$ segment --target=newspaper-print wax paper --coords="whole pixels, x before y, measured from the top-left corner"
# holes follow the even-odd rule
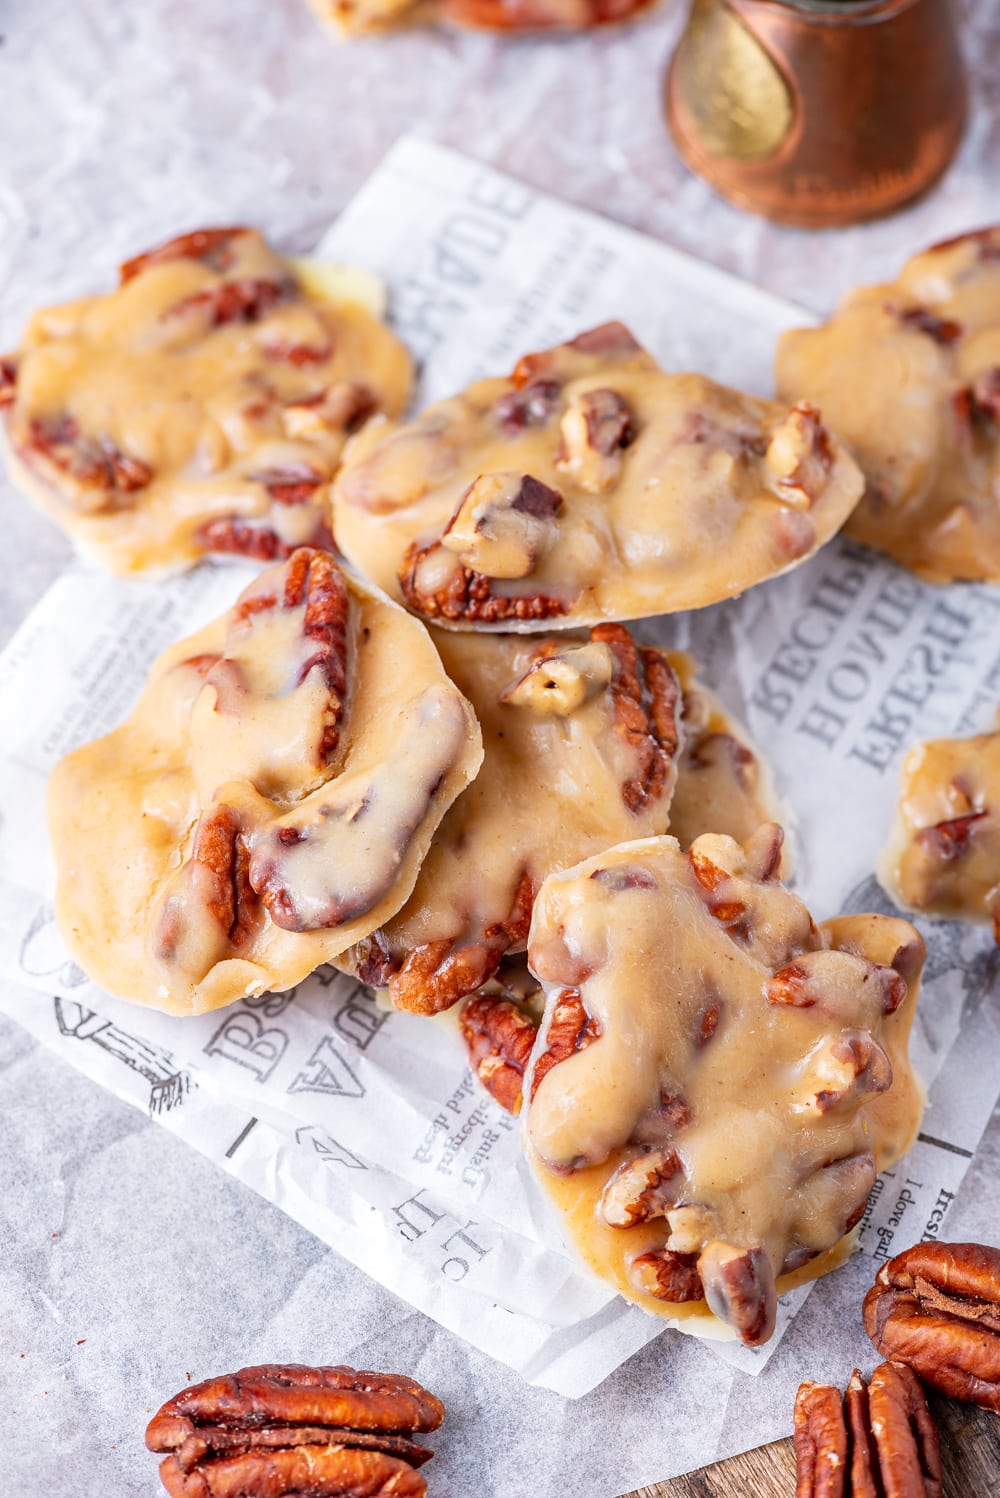
[[[384,1009],[360,986],[326,969],[287,994],[260,996],[196,1019],[179,1020],[119,1002],[97,990],[65,954],[51,918],[53,871],[43,830],[45,778],[62,753],[116,724],[139,695],[149,664],[166,645],[225,609],[250,574],[243,564],[208,565],[164,584],[117,581],[75,566],[48,592],[0,660],[0,764],[8,794],[0,851],[0,1006],[84,1071],[151,1111],[412,1304],[535,1383],[582,1397],[662,1327],[577,1268],[522,1160],[515,1124],[472,1084],[453,1019],[426,1020]],[[890,819],[900,754],[915,737],[985,727],[1000,693],[1000,592],[984,587],[933,589],[851,542],[836,541],[800,571],[710,611],[642,625],[649,637],[695,650],[709,680],[765,748],[794,817],[798,888],[819,918],[844,910],[891,908],[870,874]],[[388,283],[392,321],[421,361],[420,403],[512,365],[518,356],[611,317],[628,321],[667,368],[690,368],[767,395],[775,337],[808,316],[798,308],[448,151],[404,139],[321,242],[322,255],[375,269]],[[996,953],[985,930],[951,923],[924,927],[930,954],[912,1049],[930,1101],[916,1148],[877,1184],[861,1229],[861,1249],[879,1260],[941,1229],[1000,1089]],[[715,1341],[717,1357],[746,1372],[763,1368],[805,1298],[829,1293],[823,1282],[783,1298],[776,1337],[761,1350]]]

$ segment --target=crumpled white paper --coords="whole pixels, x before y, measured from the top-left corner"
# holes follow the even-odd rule
[[[9,795],[0,841],[1,1006],[88,1074],[142,1105],[410,1302],[533,1381],[571,1396],[583,1395],[661,1328],[576,1268],[524,1166],[513,1123],[472,1085],[454,1024],[383,1011],[360,986],[324,970],[288,995],[265,995],[190,1021],[130,1007],[97,991],[66,957],[51,919],[53,872],[42,828],[45,777],[62,752],[112,726],[131,706],[158,651],[227,607],[249,573],[242,565],[218,564],[160,585],[115,581],[76,566],[46,595],[0,661],[0,767]],[[799,887],[819,918],[844,909],[889,909],[870,873],[891,814],[899,755],[914,736],[976,729],[990,720],[1000,682],[1000,593],[985,587],[932,589],[851,543],[836,542],[795,574],[705,613],[642,625],[650,637],[695,649],[706,675],[769,753],[798,822]],[[420,401],[443,396],[478,374],[506,369],[521,354],[613,316],[631,323],[667,367],[690,367],[767,394],[775,336],[807,314],[660,245],[543,196],[456,154],[404,139],[321,243],[321,253],[379,271],[389,286],[394,324],[422,361]],[[910,1156],[879,1181],[862,1228],[862,1247],[882,1260],[921,1236],[937,1236],[996,1098],[1000,1079],[995,957],[987,933],[950,923],[929,928],[929,963],[913,1051],[932,1096],[923,1134]],[[749,1372],[763,1367],[809,1287],[784,1299],[777,1337],[761,1351],[713,1343],[720,1358]]]

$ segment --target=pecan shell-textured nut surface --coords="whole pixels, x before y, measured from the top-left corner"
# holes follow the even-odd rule
[[[321,266],[311,275],[275,254],[254,229],[224,228],[190,232],[126,263],[118,290],[36,313],[16,354],[0,363],[0,402],[14,477],[88,555],[117,573],[187,567],[208,551],[236,552],[266,561],[284,558],[300,545],[331,547],[330,483],[347,439],[375,410],[395,415],[405,403],[410,385],[409,359],[400,342],[358,300],[324,282]]]
[[[811,406],[786,407],[740,394],[697,375],[665,373],[620,324],[610,324],[520,361],[511,378],[484,379],[388,434],[371,428],[355,440],[334,489],[336,540],[353,562],[388,591],[445,627],[534,632],[701,607],[736,594],[804,560],[838,530],[861,494],[861,474]]]
[[[62,759],[50,781],[49,820],[57,868],[57,918],[65,940],[84,969],[109,992],[179,1013],[202,1012],[248,994],[289,987],[394,915],[411,892],[433,831],[482,762],[481,736],[469,705],[447,677],[422,626],[340,569],[329,553],[299,548],[287,562],[262,572],[224,616],[162,655],[135,710],[117,730]]]
[[[990,923],[1000,945],[1000,727],[968,738],[941,739],[918,744],[907,754],[902,767],[899,801],[889,841],[878,863],[879,879],[887,890],[903,908]]]
[[[580,31],[626,21],[650,7],[654,0],[311,0],[312,8],[321,19],[331,24],[338,33],[349,36],[376,34],[397,28],[443,24],[496,32]]]
[[[1000,1413],[1000,1249],[973,1243],[927,1243],[908,1249],[880,1269],[875,1284],[865,1298],[863,1313],[865,1329],[880,1355],[909,1364],[926,1383],[951,1396]]]
[[[906,1365],[887,1361],[875,1369],[867,1387],[858,1369],[853,1373],[844,1397],[835,1387],[808,1382],[799,1387],[794,1410],[794,1441],[796,1457],[796,1498],[941,1498],[942,1472],[938,1434],[919,1380]]]
[[[831,426],[855,453],[867,479],[864,498],[846,525],[847,533],[884,551],[931,582],[965,579],[1000,580],[1000,249],[1000,226],[932,248],[910,259],[895,282],[854,290],[824,326],[786,333],[777,346],[776,385],[782,399],[815,401]]]
[[[537,1025],[515,1002],[498,994],[482,993],[468,1000],[462,1007],[461,1027],[472,1068],[480,1082],[505,1111],[516,1114],[521,1108],[524,1076],[536,1037]]]
[[[841,1261],[879,1169],[906,1151],[918,1128],[923,1098],[906,1054],[923,946],[908,922],[875,915],[842,917],[817,927],[805,906],[776,878],[781,830],[764,826],[743,847],[724,835],[704,834],[685,853],[670,836],[622,844],[546,880],[536,899],[528,945],[529,963],[549,994],[527,1073],[523,1114],[528,1152],[540,1181],[563,1215],[568,1235],[590,1266],[639,1304],[671,1316],[712,1314],[749,1345],[759,1345],[773,1332],[779,1276],[797,1271],[821,1273]]]
[[[152,1452],[168,1453],[160,1467],[161,1479],[171,1498],[373,1498],[422,1498],[427,1484],[417,1469],[433,1455],[411,1436],[436,1429],[444,1419],[444,1407],[436,1397],[406,1376],[359,1371],[345,1366],[312,1368],[299,1365],[261,1365],[191,1386],[165,1403],[148,1424],[145,1443]]]
[[[386,988],[397,1007],[423,1013],[437,1012],[474,993],[494,976],[504,956],[525,949],[534,895],[545,876],[622,839],[661,833],[667,829],[680,747],[680,690],[666,651],[638,645],[624,626],[612,623],[585,633],[548,637],[432,632],[446,671],[474,708],[484,736],[485,761],[476,779],[441,822],[410,900],[397,916],[337,961],[367,983]]]

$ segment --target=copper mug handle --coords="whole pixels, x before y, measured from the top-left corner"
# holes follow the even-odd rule
[[[961,138],[967,107],[966,79],[951,0],[694,0],[686,31],[670,63],[667,78],[667,116],[677,147],[690,166],[733,202],[782,222],[809,227],[833,226],[878,216],[903,205],[928,188],[948,166]]]

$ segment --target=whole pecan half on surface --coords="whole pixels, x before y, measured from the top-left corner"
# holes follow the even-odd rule
[[[666,657],[654,648],[637,646],[628,630],[619,624],[601,624],[591,630],[591,640],[608,646],[615,658],[615,671],[611,685],[616,731],[636,757],[636,773],[623,783],[622,796],[627,806],[634,812],[659,795],[676,759],[679,742],[678,722],[681,704],[679,684]]]
[[[867,1388],[859,1371],[855,1369],[843,1400],[837,1388],[805,1381],[797,1392],[794,1415],[794,1439],[797,1475],[796,1498],[941,1498],[942,1474],[938,1434],[919,1381],[908,1366],[888,1361],[874,1370]]]
[[[907,1250],[882,1267],[862,1306],[865,1329],[880,1354],[908,1364],[929,1384],[947,1395],[1000,1413],[1000,1249],[977,1244],[927,1242]]]
[[[410,1439],[415,1432],[435,1430],[444,1418],[443,1404],[414,1381],[401,1375],[357,1371],[345,1366],[311,1368],[300,1365],[260,1365],[196,1384],[167,1401],[148,1424],[145,1441],[150,1451],[168,1453],[160,1467],[160,1477],[171,1498],[331,1498],[422,1498],[427,1484],[417,1470],[434,1453]]]
[[[96,513],[131,503],[130,496],[146,487],[154,477],[152,468],[138,457],[124,452],[107,435],[89,435],[83,432],[75,418],[65,413],[51,418],[31,418],[28,423],[28,436],[19,449],[23,462],[44,480],[57,483],[64,481],[75,507],[80,511]]]

